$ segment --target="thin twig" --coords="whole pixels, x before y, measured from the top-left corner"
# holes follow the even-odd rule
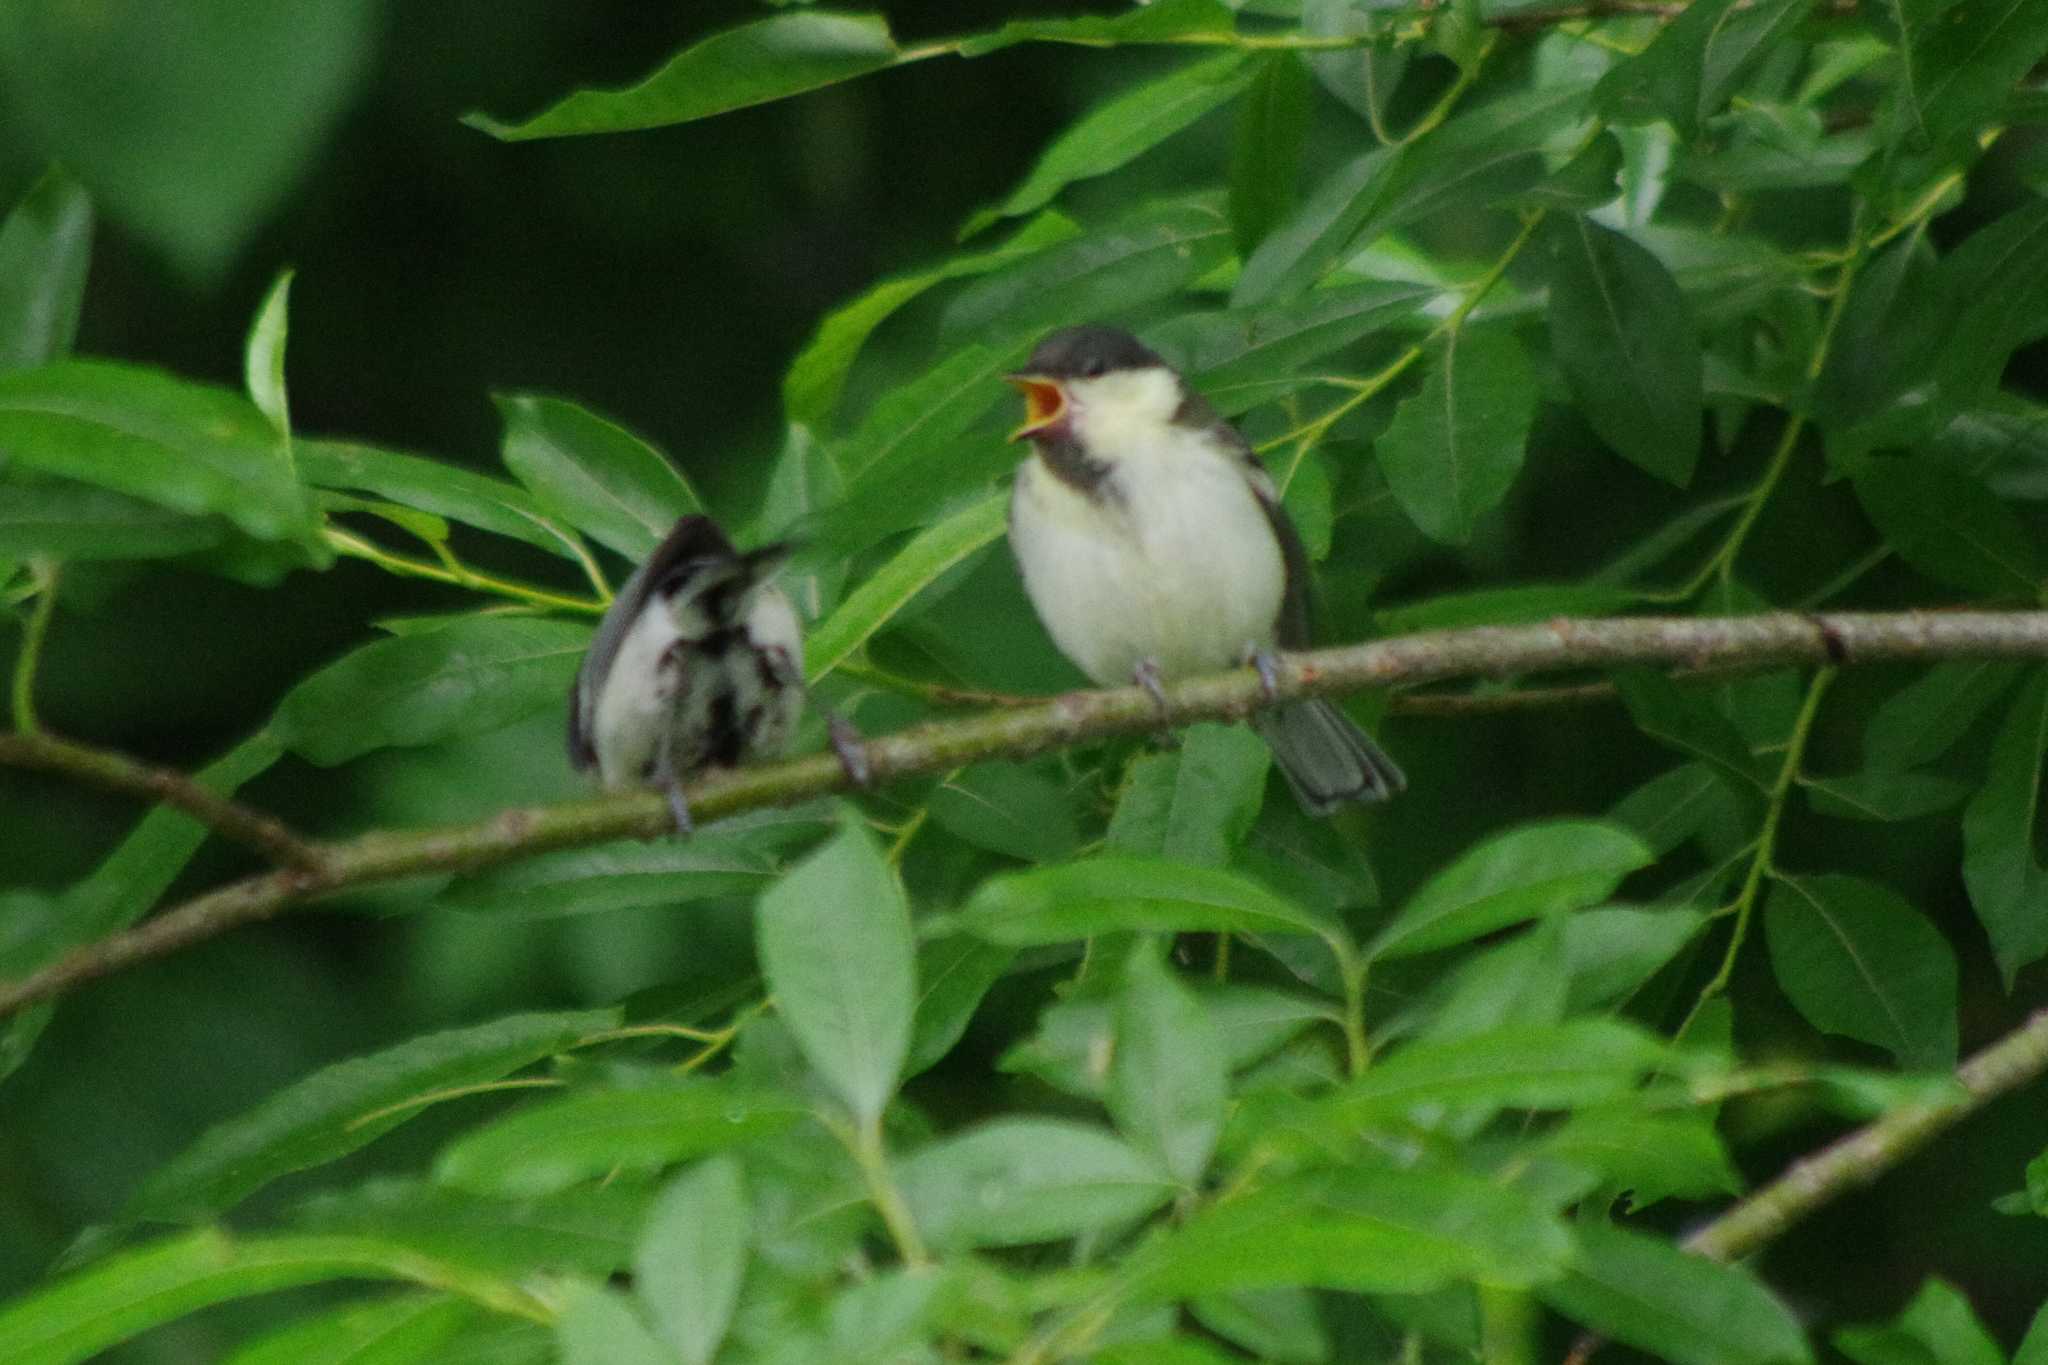
[[[185,812],[221,836],[254,849],[278,866],[306,870],[321,868],[324,860],[320,849],[274,817],[221,796],[185,773],[144,763],[119,752],[39,733],[0,735],[0,765],[58,774],[110,791],[162,801]]]
[[[1454,679],[1633,666],[1700,669],[1984,658],[2048,659],[2048,612],[1953,611],[1555,620],[1541,625],[1440,631],[1294,655],[1282,660],[1269,698],[1254,670],[1242,669],[1188,680],[1166,688],[1164,715],[1147,692],[1137,687],[1069,693],[1043,703],[927,724],[869,741],[863,747],[872,781],[940,772],[984,759],[1029,756],[1082,743],[1202,720],[1243,718],[1271,702]],[[236,882],[71,953],[26,977],[0,985],[0,1016],[62,994],[76,986],[340,890],[421,874],[473,870],[547,851],[671,833],[674,815],[660,792],[629,792],[591,800],[505,811],[476,824],[370,834],[324,846],[320,867],[278,871]],[[850,780],[836,755],[817,754],[703,777],[686,791],[690,809],[703,821],[847,790]]]
[[[36,589],[35,601],[26,624],[12,679],[11,700],[14,724],[23,734],[34,734],[39,728],[34,707],[34,684],[42,647],[54,608],[59,570],[54,562],[38,561],[31,565],[30,574]]]

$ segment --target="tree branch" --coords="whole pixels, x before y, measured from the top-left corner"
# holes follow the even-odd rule
[[[1781,1175],[1693,1233],[1683,1243],[1686,1249],[1719,1261],[1732,1261],[1759,1249],[1824,1204],[1881,1176],[1930,1141],[2000,1096],[2039,1077],[2048,1067],[2048,1010],[2042,1010],[2017,1029],[1962,1063],[1955,1076],[1961,1087],[1951,1101],[1907,1107],[1889,1113],[1791,1165]]]
[[[1270,702],[1464,678],[1646,665],[1698,670],[1979,658],[2048,659],[2048,612],[1783,613],[1731,618],[1557,619],[1543,625],[1441,631],[1293,655],[1281,660],[1274,697],[1264,697],[1257,674],[1247,668],[1189,680],[1167,687],[1164,717],[1146,692],[1136,687],[1069,693],[1032,706],[930,723],[868,741],[862,746],[873,781],[941,771],[993,757],[1025,757],[1066,746],[1203,720],[1241,719]],[[333,892],[425,873],[473,870],[546,851],[670,833],[673,819],[662,794],[630,791],[590,800],[506,811],[479,823],[409,831],[384,831],[322,846],[317,867],[284,869],[231,884],[69,954],[24,978],[0,985],[0,1017],[87,982]],[[704,776],[687,789],[689,807],[702,821],[846,790],[849,780],[835,756],[820,754]]]
[[[320,850],[273,817],[225,798],[184,773],[143,763],[125,754],[39,733],[0,735],[0,765],[60,774],[111,791],[163,801],[187,813],[223,837],[248,846],[282,867],[314,869],[323,863]]]

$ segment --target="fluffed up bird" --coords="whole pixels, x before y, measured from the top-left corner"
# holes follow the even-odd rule
[[[1280,503],[1277,489],[1240,434],[1154,352],[1124,330],[1080,325],[1048,335],[1010,382],[1024,394],[1028,417],[1011,439],[1030,438],[1035,454],[1018,471],[1009,506],[1009,538],[1032,603],[1059,649],[1099,686],[1135,680],[1161,699],[1160,682],[1251,662],[1272,686],[1272,648],[1297,649],[1310,644],[1309,564],[1301,541]],[[1403,773],[1375,743],[1329,702],[1309,699],[1266,709],[1252,719],[1305,809],[1323,816],[1345,801],[1383,801],[1406,787]]]
[[[789,599],[768,580],[788,555],[790,547],[779,544],[739,553],[712,519],[684,516],[625,584],[607,611],[580,670],[571,697],[568,755],[577,770],[596,769],[605,788],[653,785],[666,791],[680,830],[692,828],[682,784],[702,771],[778,754],[788,745],[805,705],[801,626]]]

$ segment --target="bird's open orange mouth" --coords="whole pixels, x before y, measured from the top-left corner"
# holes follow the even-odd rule
[[[1013,442],[1055,426],[1066,417],[1067,401],[1063,388],[1057,381],[1041,376],[1026,374],[1011,374],[1004,378],[1024,395],[1026,406],[1026,420],[1009,436]]]

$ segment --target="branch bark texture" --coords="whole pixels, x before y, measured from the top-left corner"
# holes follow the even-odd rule
[[[1038,704],[921,725],[863,744],[872,781],[945,771],[988,758],[1014,757],[1201,720],[1240,719],[1275,701],[1449,681],[1631,666],[1689,670],[1731,670],[1963,658],[2048,659],[2048,612],[1777,613],[1729,618],[1556,619],[1544,624],[1431,632],[1286,656],[1270,698],[1249,668],[1188,680],[1166,688],[1164,714],[1139,687],[1069,693]],[[200,896],[130,929],[81,947],[28,976],[0,984],[0,1017],[57,996],[93,980],[341,890],[422,874],[472,870],[551,850],[671,833],[672,819],[663,796],[649,791],[504,812],[476,823],[418,830],[373,832],[348,841],[312,845],[315,856]],[[846,790],[848,777],[833,755],[817,754],[704,777],[688,790],[690,809],[701,821]]]

